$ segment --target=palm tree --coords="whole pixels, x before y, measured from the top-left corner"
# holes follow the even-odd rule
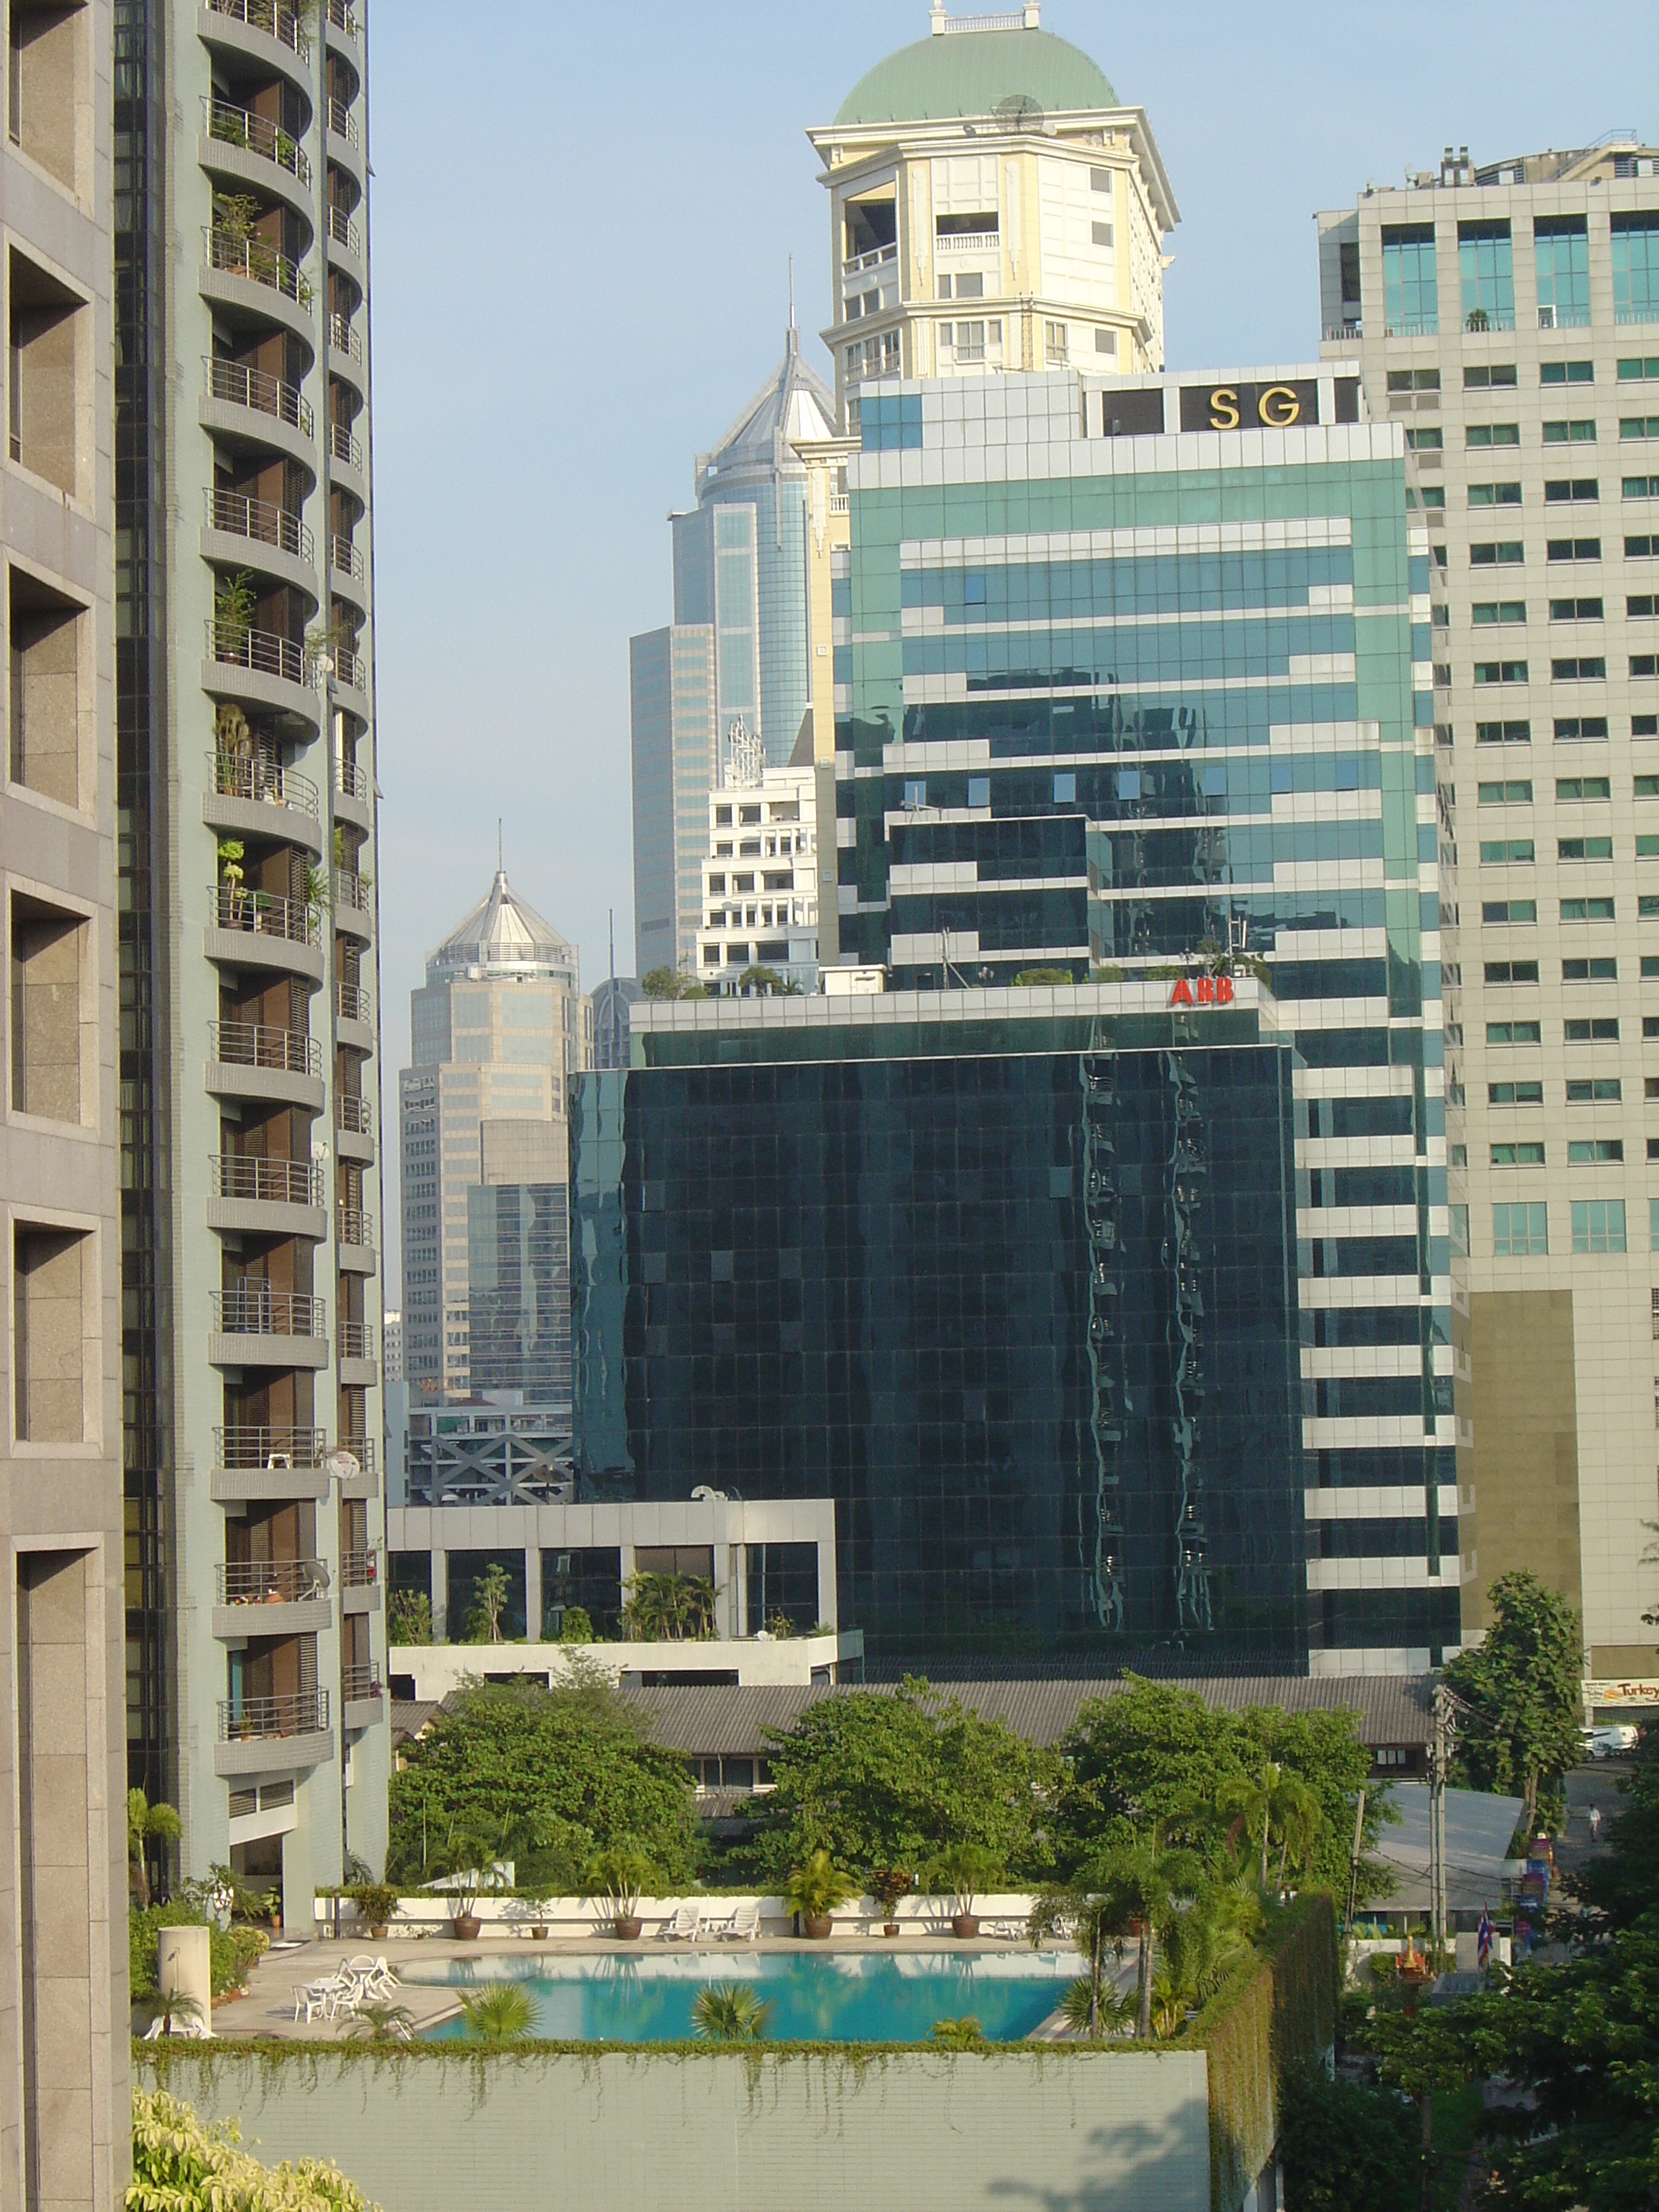
[[[1240,1816],[1252,1838],[1259,1832],[1261,1842],[1260,1881],[1264,1893],[1267,1887],[1270,1838],[1277,1832],[1288,1851],[1293,1834],[1304,1856],[1323,1817],[1316,1796],[1299,1776],[1268,1758],[1255,1777],[1242,1775],[1225,1779],[1216,1794],[1218,1811]],[[1281,1881],[1285,1855],[1281,1853]]]
[[[141,1911],[149,1910],[151,1899],[146,1845],[152,1843],[165,1844],[177,1842],[181,1833],[181,1820],[177,1810],[165,1802],[150,1805],[142,1787],[129,1790],[127,1805],[129,1859]]]
[[[1103,1992],[1098,1978],[1086,1973],[1067,1984],[1058,2009],[1072,2033],[1096,2040],[1110,2027],[1116,2028],[1129,2011],[1127,2000]]]
[[[1089,1874],[1088,1888],[1101,1897],[1109,1926],[1135,1934],[1138,1944],[1138,2039],[1146,2041],[1152,2034],[1152,2005],[1158,1932],[1170,1925],[1178,1898],[1193,1894],[1202,1878],[1202,1866],[1192,1851],[1164,1850],[1161,1824],[1155,1824],[1151,1830],[1106,1855]]]
[[[380,2001],[365,2002],[349,2019],[345,2033],[349,2036],[364,2037],[375,2043],[409,2042],[412,2036],[412,2017],[406,2007]]]
[[[980,2050],[988,2047],[988,2040],[981,2021],[975,2015],[965,2015],[956,2018],[945,2018],[933,2022],[929,2033],[932,2041],[941,2049],[956,2051]]]
[[[699,1991],[692,2010],[696,2035],[710,2041],[732,2044],[759,2041],[766,2035],[774,2008],[771,2003],[762,2000],[757,1991],[744,1985],[711,1984]]]
[[[533,2024],[534,2010],[531,1997],[521,1984],[511,1981],[493,1983],[461,1998],[461,2008],[468,2036],[491,2045],[525,2039]]]
[[[1070,2025],[1093,2039],[1101,2033],[1107,2014],[1115,2009],[1115,2000],[1103,1996],[1104,1960],[1109,1951],[1121,1959],[1127,1921],[1116,1897],[1073,1886],[1048,1889],[1036,1899],[1028,1925],[1034,1947],[1051,1936],[1063,1925],[1072,1928],[1078,1949],[1088,1961],[1089,1973],[1073,1986],[1061,2005]],[[1079,2021],[1072,2015],[1073,1991],[1086,1990],[1089,1999]]]

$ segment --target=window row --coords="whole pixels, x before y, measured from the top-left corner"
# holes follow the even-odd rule
[[[1608,673],[1605,655],[1573,655],[1551,658],[1549,680],[1555,682],[1583,681],[1606,681]],[[1477,687],[1529,683],[1529,662],[1523,659],[1477,661],[1474,665],[1474,682]],[[1628,655],[1628,674],[1633,679],[1659,675],[1659,655],[1649,653]],[[1589,604],[1600,606],[1600,602],[1567,604]]]
[[[1627,1250],[1626,1202],[1620,1199],[1594,1199],[1570,1201],[1571,1249],[1575,1255],[1623,1254]],[[1495,1202],[1492,1207],[1493,1256],[1541,1256],[1548,1255],[1548,1205],[1547,1201]],[[1650,1243],[1659,1250],[1659,1200],[1650,1201]]]
[[[1525,564],[1525,541],[1476,541],[1470,544],[1470,562],[1472,567],[1516,566]],[[1599,561],[1602,558],[1602,541],[1600,537],[1587,536],[1547,539],[1547,560],[1553,563]],[[1625,536],[1624,544],[1625,557],[1636,559],[1659,557],[1659,537],[1648,533]]]
[[[1480,841],[1480,865],[1532,865],[1536,860],[1535,841],[1529,837]],[[1559,862],[1577,862],[1611,860],[1613,856],[1613,840],[1607,836],[1587,836],[1557,839],[1557,858]],[[1637,859],[1659,859],[1659,835],[1637,836],[1634,853]],[[1604,918],[1574,915],[1573,919]],[[1569,918],[1564,909],[1563,919]]]
[[[1571,982],[1617,981],[1619,963],[1615,956],[1564,959],[1561,963],[1562,981]],[[1485,962],[1483,981],[1487,984],[1537,984],[1540,981],[1540,963],[1535,958]],[[1640,973],[1643,980],[1659,980],[1659,956],[1644,956],[1640,958]]]
[[[1490,422],[1468,423],[1465,427],[1466,450],[1519,449],[1522,442],[1521,424],[1517,422]],[[1541,442],[1546,446],[1597,443],[1599,428],[1595,417],[1546,418],[1541,424]],[[1659,415],[1619,417],[1618,438],[1620,442],[1636,442],[1659,438]],[[1441,425],[1411,427],[1406,432],[1407,448],[1414,453],[1437,453],[1444,451],[1445,434]]]
[[[1612,797],[1610,777],[1583,775],[1555,779],[1555,795],[1558,802],[1607,800]],[[1531,779],[1511,779],[1500,781],[1480,781],[1477,787],[1479,805],[1530,803],[1534,794]],[[1659,799],[1659,775],[1638,775],[1632,778],[1633,799]]]
[[[1518,368],[1515,363],[1466,364],[1462,376],[1464,390],[1518,389]],[[1540,384],[1546,387],[1594,385],[1595,367],[1591,360],[1562,360],[1544,362],[1540,368]],[[1387,389],[1389,393],[1407,392],[1431,392],[1442,390],[1440,369],[1435,368],[1391,369],[1387,374]],[[1659,381],[1659,356],[1629,356],[1617,362],[1617,380],[1622,383]]]
[[[1546,330],[1589,327],[1592,317],[1587,216],[1537,216],[1532,224],[1536,324]],[[1460,326],[1471,333],[1516,328],[1513,243],[1509,218],[1461,221],[1455,226]],[[1436,228],[1431,222],[1382,226],[1383,306],[1387,335],[1433,335],[1440,331],[1439,279]],[[1608,229],[1615,319],[1619,323],[1659,320],[1659,209],[1614,211]]]
[[[1559,742],[1603,741],[1610,738],[1609,720],[1605,715],[1555,718],[1552,735]],[[1530,744],[1533,733],[1530,721],[1523,718],[1498,720],[1478,720],[1475,726],[1476,744]],[[1630,733],[1632,738],[1659,737],[1659,715],[1648,714],[1632,717]],[[1444,734],[1438,741],[1448,745],[1455,741],[1450,726],[1443,726]]]
[[[1525,623],[1528,617],[1525,600],[1472,603],[1471,619],[1475,627]],[[1581,622],[1605,620],[1605,600],[1600,597],[1550,599],[1548,603],[1549,620]],[[1629,619],[1652,618],[1659,610],[1659,600],[1653,593],[1626,595],[1625,613]],[[1444,625],[1449,623],[1449,610],[1435,609],[1436,620]]]

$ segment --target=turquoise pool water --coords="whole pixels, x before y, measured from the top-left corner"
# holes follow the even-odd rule
[[[692,2009],[698,1990],[713,1982],[750,1986],[774,2008],[767,2028],[769,2040],[925,2042],[935,2021],[973,2014],[994,2041],[1027,2037],[1054,2009],[1082,1963],[1072,1952],[945,1955],[732,1952],[621,1955],[525,1961],[495,1957],[400,1969],[405,1982],[471,1989],[496,1979],[513,1979],[526,1988],[535,2006],[534,2035],[552,2039],[644,2042],[685,2039],[695,2034]],[[453,2020],[430,2031],[435,2039],[459,2036],[462,2023]]]

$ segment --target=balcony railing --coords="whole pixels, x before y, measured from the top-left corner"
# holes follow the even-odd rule
[[[210,96],[204,96],[203,106],[206,135],[216,141],[246,150],[272,162],[293,175],[302,186],[310,187],[312,168],[304,149],[290,133],[263,117]]]
[[[335,646],[332,653],[333,675],[339,683],[358,690],[366,690],[367,665],[364,657],[352,647],[343,644]]]
[[[249,1280],[212,1293],[216,1329],[221,1334],[256,1336],[315,1337],[326,1335],[326,1301],[311,1295],[276,1290],[264,1282]]]
[[[326,1596],[329,1585],[328,1569],[318,1559],[295,1559],[222,1563],[216,1567],[216,1601],[222,1606],[304,1602]]]
[[[365,580],[365,566],[362,552],[346,538],[337,533],[330,538],[331,567],[336,571],[348,576],[361,584]]]
[[[336,1011],[337,1018],[367,1024],[373,1021],[371,994],[368,988],[341,979],[336,985]]]
[[[321,943],[320,909],[308,902],[221,882],[214,887],[217,927],[273,937],[316,948]]]
[[[336,1096],[336,1127],[340,1131],[358,1135],[372,1136],[374,1129],[373,1102],[346,1092],[337,1092]]]
[[[845,260],[842,264],[843,276],[850,276],[896,260],[897,248],[895,243],[876,248]]]
[[[204,0],[209,11],[270,34],[303,61],[310,59],[309,39],[296,15],[274,0]]]
[[[340,1243],[373,1249],[374,1241],[374,1225],[372,1213],[358,1207],[339,1206],[337,1209],[337,1241]]]
[[[331,458],[345,464],[362,472],[364,466],[363,449],[360,441],[353,434],[349,427],[337,422],[331,421],[329,426],[329,446]]]
[[[1620,325],[1644,324],[1659,322],[1659,301],[1650,301],[1615,307],[1615,325]]]
[[[333,896],[337,911],[342,908],[367,915],[372,913],[371,884],[357,873],[336,868],[333,874]]]
[[[262,1068],[320,1079],[322,1066],[320,1045],[307,1034],[264,1024],[213,1021],[209,1024],[210,1056],[222,1065]]]
[[[970,232],[937,234],[933,242],[935,254],[949,254],[961,252],[993,252],[1000,249],[1000,235],[999,229]]]
[[[345,103],[331,95],[326,103],[327,130],[355,149],[359,146],[359,137],[356,119]]]
[[[1538,324],[1541,330],[1589,327],[1591,318],[1588,305],[1558,303],[1552,305],[1540,305],[1538,310]]]
[[[260,370],[217,358],[204,358],[208,396],[263,413],[286,422],[308,438],[314,434],[314,416],[309,402],[295,388]]]
[[[358,227],[342,209],[330,204],[325,207],[325,221],[328,235],[332,241],[356,255],[362,257],[362,240]]]
[[[356,1703],[380,1698],[383,1694],[382,1683],[377,1669],[373,1664],[342,1668],[342,1698],[346,1702]]]
[[[830,495],[829,510],[831,514],[847,514],[850,510],[850,493],[836,493]]]
[[[328,342],[331,352],[349,358],[358,366],[362,365],[363,356],[361,335],[349,323],[347,319],[337,313],[331,313],[328,323]]]
[[[337,1322],[337,1353],[340,1359],[373,1360],[375,1357],[375,1340],[374,1329],[366,1323],[341,1320]]]
[[[314,562],[313,534],[295,514],[270,503],[246,496],[213,485],[205,490],[206,519],[210,527],[273,547],[311,564]]]
[[[212,270],[236,275],[253,283],[276,290],[307,310],[312,298],[310,283],[295,263],[258,236],[235,236],[220,228],[207,226],[203,232],[205,264]]]
[[[335,790],[364,805],[370,803],[371,791],[367,770],[357,763],[347,762],[337,757],[335,763]]]
[[[346,0],[328,0],[328,21],[332,27],[354,40],[358,37],[358,26],[356,14]]]
[[[1466,313],[1463,326],[1466,332],[1510,331],[1515,329],[1514,308],[1484,308],[1477,307]]]
[[[279,1698],[249,1698],[220,1700],[217,1710],[219,1741],[227,1743],[240,1740],[290,1737],[320,1733],[329,1729],[329,1697],[326,1690],[318,1689]]]
[[[366,1474],[372,1474],[375,1466],[375,1451],[374,1440],[368,1437],[349,1435],[340,1437],[337,1449],[341,1451],[351,1454],[357,1461],[362,1472]]]
[[[1337,324],[1323,326],[1322,338],[1328,343],[1363,338],[1363,323],[1358,318],[1346,319]]]
[[[1385,323],[1384,336],[1389,337],[1433,335],[1438,335],[1437,310],[1413,315],[1405,315]]]
[[[326,1205],[322,1169],[312,1163],[220,1155],[210,1156],[213,1193],[218,1198],[313,1207]]]
[[[378,1547],[370,1547],[362,1551],[343,1553],[341,1562],[341,1582],[343,1588],[376,1587],[379,1577]]]
[[[319,811],[319,793],[312,780],[259,753],[237,754],[217,751],[208,756],[213,763],[216,794],[252,802],[285,806],[317,818]]]
[[[248,1472],[279,1469],[321,1469],[330,1448],[325,1431],[311,1428],[234,1425],[214,1429],[216,1466],[229,1472]]]
[[[206,627],[209,658],[222,665],[240,667],[304,686],[310,683],[304,647],[299,641],[241,625],[226,618],[209,617]]]

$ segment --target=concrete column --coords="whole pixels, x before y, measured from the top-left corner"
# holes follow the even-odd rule
[[[282,1887],[284,1932],[308,1941],[313,1936],[315,1898],[309,1806],[304,1788],[296,1786],[298,1825],[283,1838]]]
[[[166,2000],[173,1996],[191,2001],[192,2017],[198,2017],[204,2029],[211,2027],[210,1930],[204,1925],[160,1929],[158,1932],[158,1983],[166,2011]]]
[[[447,1640],[447,1556],[446,1551],[434,1546],[430,1553],[431,1604],[434,1643],[441,1644]]]
[[[530,1642],[538,1643],[543,1640],[542,1556],[538,1543],[532,1541],[525,1551],[526,1602],[526,1634]]]
[[[740,1639],[750,1633],[747,1618],[746,1564],[747,1547],[735,1542],[727,1548],[728,1613],[728,1633]]]
[[[818,1620],[827,1626],[837,1626],[836,1559],[833,1541],[819,1540],[817,1547]]]

